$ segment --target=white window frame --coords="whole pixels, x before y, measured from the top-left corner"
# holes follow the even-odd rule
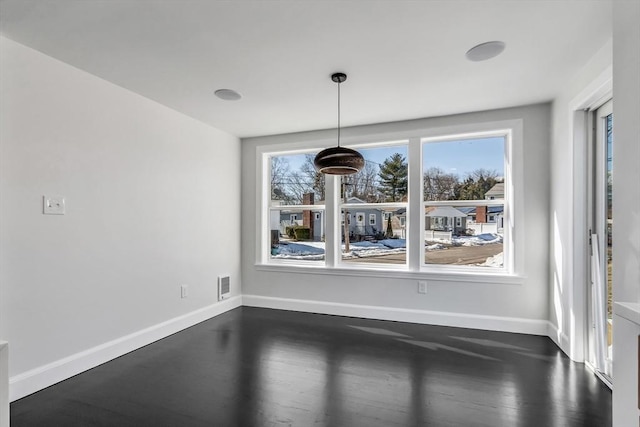
[[[269,169],[269,156],[307,153],[335,145],[333,138],[284,143],[267,144],[256,147],[258,170],[256,175],[257,197],[257,206],[261,207],[257,216],[258,242],[256,246],[256,268],[266,271],[312,272],[318,274],[419,279],[459,282],[524,284],[524,232],[523,131],[523,119],[514,119],[461,124],[450,126],[382,132],[370,134],[360,134],[343,138],[343,145],[355,148],[365,148],[389,145],[394,142],[406,144],[409,175],[409,202],[398,204],[406,208],[407,266],[386,264],[361,264],[341,263],[340,247],[337,243],[343,226],[339,221],[342,204],[340,198],[340,177],[326,176],[325,205],[313,205],[313,209],[325,211],[325,263],[287,262],[269,259],[268,252],[270,242],[268,217],[270,197],[270,186],[265,174]],[[424,231],[424,203],[422,199],[422,143],[428,139],[453,140],[487,137],[505,135],[505,177],[504,246],[509,251],[505,255],[505,265],[504,269],[482,268],[456,268],[452,266],[424,265],[424,247],[420,239],[411,235],[413,227]],[[488,200],[486,204],[495,204],[495,200]],[[360,204],[356,208],[368,208]],[[306,206],[294,206],[303,210]],[[344,206],[353,211],[352,206]]]
[[[368,224],[369,226],[373,226],[377,225],[377,221],[376,214],[374,213],[370,213],[369,216],[369,220]]]
[[[515,157],[522,149],[522,122],[514,121],[511,127],[489,131],[482,131],[448,135],[441,137],[434,136],[421,139],[420,150],[426,144],[432,142],[451,142],[468,139],[476,139],[496,137],[504,137],[504,171],[505,193],[504,199],[480,200],[451,200],[436,202],[422,202],[423,213],[426,206],[441,206],[463,207],[471,204],[479,206],[491,206],[500,205],[504,206],[505,221],[509,220],[510,227],[504,227],[503,233],[503,251],[504,261],[503,268],[474,266],[460,266],[440,264],[433,264],[423,265],[424,270],[476,275],[493,274],[509,276],[518,276],[522,272],[523,250],[522,245],[516,246],[515,234],[519,231],[523,235],[522,227],[516,228],[523,213],[522,208],[516,207],[515,202],[522,203],[522,200],[513,198],[515,194],[522,194],[522,190],[517,193],[515,187],[522,188],[522,162]],[[422,260],[424,264],[425,250],[423,246],[420,251]],[[422,179],[420,195],[422,199]],[[422,150],[419,159],[422,163]],[[489,216],[487,212],[487,222],[489,222]],[[425,230],[423,225],[420,230]]]
[[[408,269],[408,261],[404,264],[368,263],[359,263],[352,260],[345,262],[342,258],[341,248],[338,248],[334,262],[335,267],[347,270],[373,270],[402,271]],[[391,209],[395,210],[403,208],[408,208],[408,202],[364,203],[344,203],[343,198],[338,201],[338,208],[341,211],[345,210],[351,213],[355,212],[355,215],[364,214],[363,210],[382,209]],[[362,143],[349,146],[354,149],[377,148],[387,148],[397,146],[406,147],[407,151],[407,162],[409,155],[409,145],[410,141],[407,139],[394,139],[396,140],[383,141],[371,143]],[[386,221],[392,217],[392,212],[383,212],[384,221],[381,225],[383,233],[386,228]],[[335,177],[336,185],[340,186],[341,177]],[[336,238],[340,241],[343,239],[340,233]],[[411,181],[411,171],[408,170],[409,182]],[[366,215],[362,225],[366,226]],[[408,247],[407,249],[407,261],[408,259]]]

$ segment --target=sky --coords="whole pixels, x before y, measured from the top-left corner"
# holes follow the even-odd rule
[[[439,142],[428,142],[423,145],[423,168],[439,167],[446,173],[456,173],[462,178],[466,177],[470,172],[480,168],[497,171],[499,177],[504,175],[504,137],[499,137]],[[395,153],[399,153],[407,157],[407,145],[376,148],[358,149],[367,161],[371,161],[380,164]],[[297,170],[305,160],[304,155],[287,156],[291,170]]]
[[[493,138],[473,139],[456,141],[438,142],[430,142],[423,145],[423,168],[427,169],[431,167],[439,167],[446,173],[455,173],[462,177],[466,176],[471,172],[477,169],[481,168],[489,170],[495,170],[499,176],[504,176],[504,137],[491,137]]]

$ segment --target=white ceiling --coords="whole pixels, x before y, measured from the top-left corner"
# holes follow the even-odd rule
[[[536,0],[360,1],[298,0],[281,1],[123,0],[0,0],[0,28],[2,35],[240,137],[274,134],[335,127],[337,86],[329,78],[335,70],[348,73],[348,80],[341,86],[343,126],[401,120],[507,107],[551,100],[590,57],[611,38],[611,0]],[[507,46],[503,54],[486,62],[469,62],[464,53],[474,45],[491,40],[503,40]],[[236,89],[244,99],[233,102],[218,100],[212,92],[220,88]]]

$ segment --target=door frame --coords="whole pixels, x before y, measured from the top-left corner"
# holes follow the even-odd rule
[[[587,302],[587,347],[585,361],[588,365],[606,385],[612,388],[612,361],[609,355],[608,347],[609,333],[606,309],[608,285],[607,280],[607,217],[606,213],[607,207],[606,199],[607,183],[606,172],[607,152],[606,129],[604,122],[609,115],[613,113],[613,100],[609,99],[602,103],[589,109],[587,120],[590,136],[588,146],[587,213],[587,224],[589,228],[589,243],[590,267],[587,272],[588,281]],[[591,260],[591,254],[598,254],[598,261]],[[602,281],[600,290],[595,284],[598,280]],[[601,277],[593,277],[594,273]],[[591,263],[597,261],[597,265]]]

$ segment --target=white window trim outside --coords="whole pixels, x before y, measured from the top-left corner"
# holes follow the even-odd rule
[[[376,214],[369,213],[369,226],[373,226],[377,225]]]
[[[446,266],[424,265],[424,246],[421,238],[410,238],[407,242],[407,265],[373,264],[368,265],[340,263],[341,253],[336,241],[341,231],[340,221],[334,221],[333,218],[340,218],[341,203],[339,186],[340,178],[328,175],[325,184],[325,238],[325,263],[277,260],[269,260],[269,218],[270,186],[265,174],[269,169],[269,156],[299,154],[322,149],[335,144],[334,138],[313,140],[293,143],[261,145],[256,148],[258,170],[256,176],[256,206],[260,207],[256,219],[258,239],[256,247],[256,268],[267,271],[296,271],[303,270],[313,274],[346,275],[399,278],[419,278],[447,281],[516,284],[524,284],[524,234],[523,129],[523,119],[471,123],[442,127],[349,136],[342,139],[343,145],[355,148],[367,148],[397,144],[408,145],[409,203],[402,203],[407,209],[406,224],[407,236],[411,236],[412,222],[420,230],[424,230],[424,204],[422,200],[422,144],[430,140],[442,141],[497,136],[505,136],[505,209],[504,213],[505,229],[504,245],[511,250],[505,254],[505,267],[500,272],[493,269]],[[299,210],[305,206],[296,206]]]

